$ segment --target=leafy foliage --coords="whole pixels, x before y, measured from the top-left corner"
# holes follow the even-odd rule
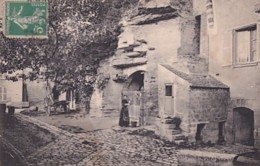
[[[138,0],[53,0],[49,0],[49,17],[48,23],[49,27],[48,38],[44,39],[20,39],[6,38],[2,32],[0,32],[0,71],[3,73],[10,73],[27,68],[33,69],[29,74],[19,76],[25,79],[35,80],[43,74],[43,68],[45,72],[46,79],[51,79],[59,83],[59,89],[76,89],[82,93],[82,97],[88,98],[91,94],[96,77],[97,70],[100,60],[111,56],[114,52],[117,46],[117,37],[120,32],[119,22],[124,12],[136,6]],[[15,81],[17,78],[11,78]]]

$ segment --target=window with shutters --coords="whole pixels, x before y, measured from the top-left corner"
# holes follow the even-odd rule
[[[7,89],[4,87],[0,87],[0,101],[6,101],[7,99]]]
[[[233,60],[234,64],[241,64],[246,63],[255,62],[258,60],[257,51],[257,42],[258,44],[257,37],[257,27],[256,25],[252,25],[247,27],[235,30],[233,36],[234,42],[233,40],[234,47],[233,45],[234,51]]]

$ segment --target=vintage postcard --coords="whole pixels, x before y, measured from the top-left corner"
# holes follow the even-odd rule
[[[260,66],[260,0],[85,0],[0,0],[0,166],[260,166],[260,104],[259,100],[260,90]]]

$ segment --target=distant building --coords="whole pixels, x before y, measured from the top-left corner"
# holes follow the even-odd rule
[[[17,108],[36,107],[41,110],[44,110],[44,100],[51,92],[50,88],[52,88],[54,83],[49,81],[49,84],[45,79],[39,78],[36,80],[32,81],[28,80],[23,80],[17,76],[15,80],[7,79],[7,77],[11,78],[16,75],[22,73],[22,71],[18,71],[15,73],[9,74],[5,73],[0,75],[0,103],[4,103],[8,105],[13,106]],[[63,100],[67,100],[69,103],[68,107],[72,110],[78,109],[77,108],[77,107],[75,99],[75,93],[71,91],[66,91],[68,92],[64,92],[59,95],[59,101]],[[26,70],[23,71],[27,72]]]
[[[9,105],[14,106],[18,108],[28,107],[29,105],[27,101],[28,101],[28,99],[26,95],[26,87],[22,79],[19,79],[15,81],[9,80],[7,80],[5,76],[8,74],[0,74],[0,102]]]
[[[42,79],[38,78],[38,79],[34,81],[26,80],[25,82],[27,89],[28,100],[30,105],[30,106],[34,106],[39,108],[40,110],[44,110],[45,108],[44,104],[44,99],[48,96],[52,95],[54,98],[52,89],[54,85],[54,83],[49,80],[48,79],[48,84],[47,81],[44,79]],[[68,107],[71,110],[76,110],[77,108],[76,100],[75,99],[75,95],[74,91],[68,91],[64,92],[59,92],[57,97],[56,95],[57,101],[65,101],[65,100],[69,102]]]

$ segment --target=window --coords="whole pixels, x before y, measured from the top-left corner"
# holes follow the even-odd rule
[[[165,85],[165,96],[173,96],[173,85]]]
[[[255,25],[240,29],[234,31],[234,60],[235,64],[240,64],[244,63],[253,62],[257,61],[257,29],[256,25]]]
[[[7,91],[5,87],[0,87],[0,101],[6,101],[7,99]]]

